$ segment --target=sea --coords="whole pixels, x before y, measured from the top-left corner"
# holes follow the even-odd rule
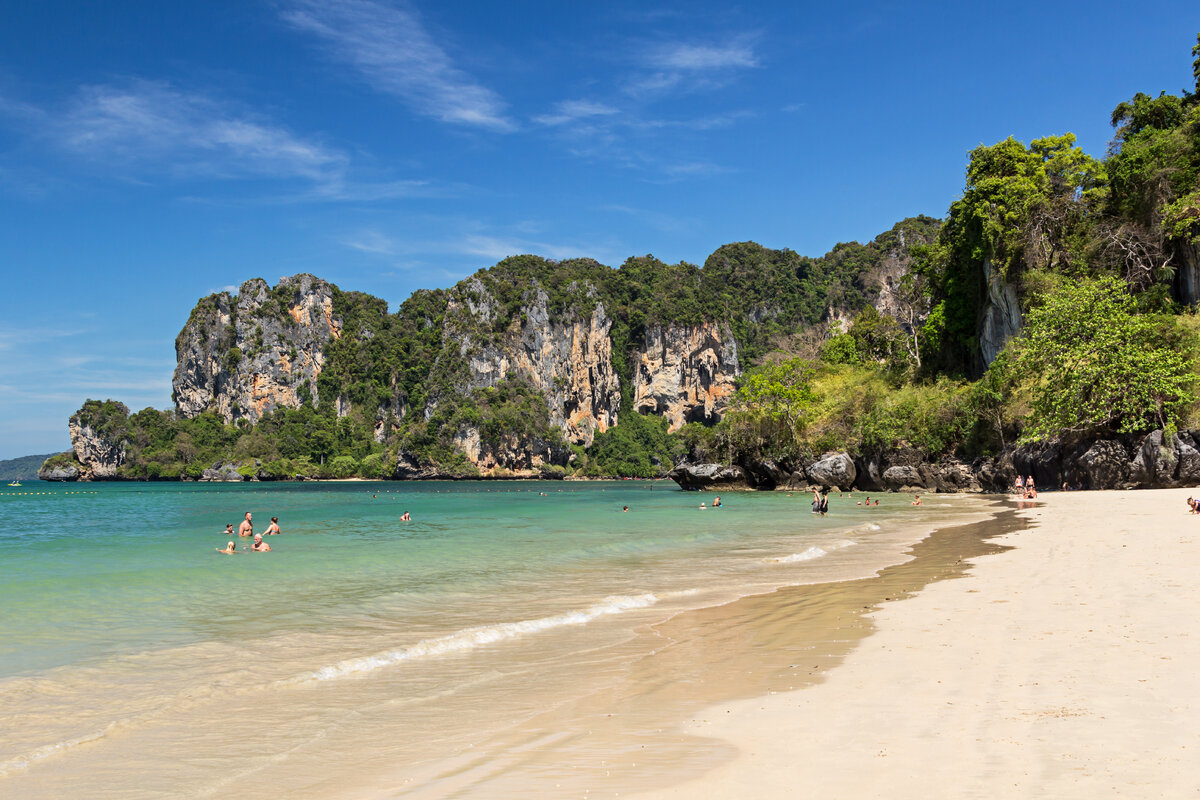
[[[618,794],[609,763],[631,763],[644,751],[643,769],[668,771],[682,762],[651,754],[677,720],[713,697],[712,672],[703,666],[736,651],[749,622],[725,623],[721,635],[703,639],[705,625],[679,621],[782,589],[860,580],[908,558],[912,545],[940,526],[988,516],[977,498],[931,495],[918,508],[899,495],[831,495],[828,517],[812,514],[810,493],[724,493],[686,493],[667,481],[443,482],[345,482],[212,484],[168,483],[27,484],[0,488],[0,798],[312,797],[521,797],[536,789],[555,797]],[[250,540],[234,536],[236,554],[218,553],[248,510],[258,533],[276,516],[282,533],[268,537],[270,553],[250,552]],[[754,671],[752,662],[739,663],[729,674]]]

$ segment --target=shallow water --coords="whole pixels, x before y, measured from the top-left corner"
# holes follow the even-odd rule
[[[809,495],[726,494],[722,509],[698,509],[713,496],[679,492],[672,483],[623,482],[422,483],[27,485],[0,495],[0,795],[29,797],[330,796],[384,765],[411,790],[427,765],[471,757],[474,744],[563,708],[564,737],[577,725],[581,697],[598,696],[657,646],[650,626],[688,609],[714,606],[786,585],[848,580],[902,559],[905,546],[970,507],[968,498],[927,498],[927,506],[910,508],[907,496],[884,496],[882,506],[865,509],[834,495],[827,519],[811,515]],[[274,552],[219,555],[225,522],[237,523],[249,509],[260,532],[277,515],[284,534],[270,538]]]

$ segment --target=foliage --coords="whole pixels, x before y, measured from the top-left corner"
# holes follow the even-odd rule
[[[1042,299],[1041,304],[1030,312],[1023,336],[1015,345],[1015,370],[1033,385],[1032,415],[1026,429],[1026,439],[1044,438],[1063,432],[1138,432],[1177,423],[1192,396],[1194,380],[1189,356],[1179,348],[1169,321],[1135,313],[1135,303],[1124,286],[1114,279],[1104,279],[1068,284]]]

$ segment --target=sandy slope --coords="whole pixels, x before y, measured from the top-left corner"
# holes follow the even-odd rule
[[[739,748],[739,757],[685,784],[641,797],[722,798],[1200,797],[1200,535],[1200,518],[1185,513],[1189,490],[1058,493],[1042,496],[1042,505],[1024,513],[1034,526],[1001,539],[1015,550],[980,558],[967,578],[936,583],[912,599],[888,604],[873,615],[879,628],[818,686],[709,709],[684,725],[686,732],[723,739]]]

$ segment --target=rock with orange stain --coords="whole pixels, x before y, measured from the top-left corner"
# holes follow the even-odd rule
[[[634,408],[638,413],[659,415],[667,418],[672,432],[689,422],[713,423],[719,420],[735,389],[735,381],[740,371],[736,342],[728,325],[723,323],[703,323],[699,325],[650,326],[646,331],[642,350],[636,354],[633,392]]]

